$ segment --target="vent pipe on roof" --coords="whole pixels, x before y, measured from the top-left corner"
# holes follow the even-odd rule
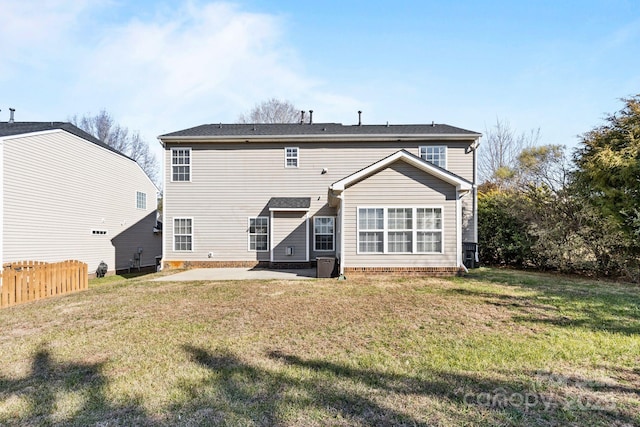
[[[358,113],[358,126],[361,126],[362,124],[361,117],[362,111],[359,110]]]
[[[303,110],[302,109],[301,114],[300,124],[303,124],[304,123],[304,119],[305,111]]]
[[[431,126],[434,127],[435,127],[435,123],[436,122],[432,121]]]
[[[313,110],[309,110],[309,124],[310,124],[314,123],[312,122],[313,116]]]
[[[9,108],[10,114],[9,124],[10,123],[14,123],[15,119],[14,121],[14,117],[15,109],[13,108]]]

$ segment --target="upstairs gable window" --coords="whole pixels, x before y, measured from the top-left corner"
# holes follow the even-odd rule
[[[447,165],[446,160],[446,146],[420,146],[419,148],[420,156],[422,159],[435,165],[442,168],[446,169]]]

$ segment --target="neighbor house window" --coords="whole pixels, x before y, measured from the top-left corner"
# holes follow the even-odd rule
[[[191,181],[191,171],[190,169],[191,165],[191,148],[172,148],[172,181]]]
[[[193,236],[192,218],[174,218],[174,226],[173,230],[174,240],[174,251],[191,251],[193,248],[192,244]]]
[[[299,148],[295,147],[286,147],[285,150],[285,167],[292,168],[296,168],[298,167],[299,155]]]
[[[314,217],[314,233],[315,251],[334,251],[334,227],[335,217]]]
[[[424,253],[442,253],[442,208],[416,208],[416,230],[417,252]]]
[[[358,253],[443,253],[443,220],[441,207],[390,207],[386,208],[358,208]]]
[[[268,251],[268,217],[256,217],[254,218],[249,218],[248,239],[248,249],[251,251]]]
[[[421,146],[419,149],[421,158],[433,164],[442,168],[446,168],[446,146]]]
[[[139,192],[136,192],[136,205],[137,209],[146,209],[146,193],[137,191]]]
[[[384,209],[380,208],[360,208],[358,211],[358,244],[359,252],[368,253],[382,253],[384,249],[383,247],[384,223]]]

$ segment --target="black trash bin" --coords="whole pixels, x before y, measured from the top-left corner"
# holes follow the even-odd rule
[[[337,265],[336,258],[332,257],[317,257],[317,278],[331,278],[337,276]]]

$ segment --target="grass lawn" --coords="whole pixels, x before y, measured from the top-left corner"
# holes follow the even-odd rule
[[[464,425],[615,426],[640,425],[640,288],[633,285],[502,270],[480,269],[464,278],[351,277],[346,282],[327,279],[303,281],[191,282],[149,282],[149,276],[93,280],[88,291],[0,310],[0,425],[117,425],[342,426],[417,425],[460,426]]]

